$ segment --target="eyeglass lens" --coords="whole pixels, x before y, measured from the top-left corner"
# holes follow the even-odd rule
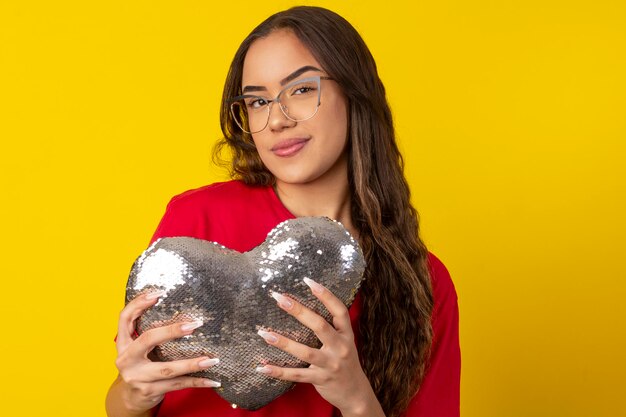
[[[319,82],[316,80],[304,80],[290,85],[280,92],[276,100],[280,106],[282,111],[286,117],[294,121],[301,121],[309,119],[316,113],[319,102]],[[268,124],[270,112],[270,100],[259,96],[248,96],[248,97],[235,101],[231,105],[231,111],[236,122],[246,133],[255,133],[264,129]]]

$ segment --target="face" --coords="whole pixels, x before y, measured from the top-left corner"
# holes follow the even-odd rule
[[[317,181],[347,178],[347,159],[346,154],[347,132],[347,103],[336,81],[322,79],[320,105],[316,113],[312,118],[302,121],[293,121],[286,117],[276,102],[271,104],[269,121],[264,130],[251,134],[260,157],[267,168],[276,178],[277,183],[306,184]],[[273,99],[290,83],[313,76],[327,76],[320,65],[309,51],[291,31],[280,30],[252,43],[246,55],[243,66],[242,85],[243,93]],[[282,94],[294,94],[290,91]]]

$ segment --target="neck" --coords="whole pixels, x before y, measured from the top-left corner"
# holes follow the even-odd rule
[[[339,178],[335,177],[331,178],[320,178],[312,182],[301,184],[294,184],[283,182],[277,179],[275,187],[276,193],[279,198],[285,207],[296,217],[313,216],[325,216],[338,221],[358,240],[358,234],[352,224],[351,213],[351,197],[348,185],[347,173]]]

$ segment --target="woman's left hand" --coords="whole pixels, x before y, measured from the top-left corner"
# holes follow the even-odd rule
[[[270,344],[311,365],[307,368],[284,368],[268,365],[258,367],[257,371],[279,379],[295,382],[311,383],[322,397],[341,411],[344,416],[360,415],[368,409],[368,415],[381,415],[382,411],[369,382],[360,364],[356,348],[348,310],[343,303],[326,288],[310,279],[305,278],[305,283],[310,287],[312,292],[324,305],[332,315],[332,325],[319,315],[295,300],[274,292],[272,296],[277,300],[279,306],[315,333],[322,343],[321,348],[315,349],[275,333],[260,330],[259,334]]]

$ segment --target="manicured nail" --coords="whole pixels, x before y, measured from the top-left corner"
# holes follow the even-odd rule
[[[313,280],[309,278],[303,278],[303,280],[311,289],[314,294],[319,295],[323,293],[324,289],[324,287]]]
[[[278,340],[278,338],[272,334],[268,332],[262,330],[258,330],[258,332],[257,333],[262,337],[269,343],[276,343]]]
[[[181,328],[182,331],[188,331],[193,330],[202,326],[203,325],[203,321],[201,320],[195,320],[197,321],[187,323],[182,325]]]
[[[286,297],[276,292],[272,292],[272,296],[278,303],[281,307],[287,309],[291,309],[293,306],[293,302]]]
[[[199,362],[198,365],[201,367],[206,368],[210,367],[219,363],[219,358],[211,358],[209,359],[205,359]]]
[[[162,290],[158,290],[160,291],[151,292],[145,295],[145,299],[148,300],[153,300],[162,296],[165,295],[166,292]]]
[[[270,374],[272,372],[271,369],[265,366],[259,366],[258,368],[257,366],[255,370],[260,373],[266,374]]]
[[[205,380],[204,383],[205,386],[217,388],[217,387],[221,387],[221,383],[216,381],[209,380]]]

